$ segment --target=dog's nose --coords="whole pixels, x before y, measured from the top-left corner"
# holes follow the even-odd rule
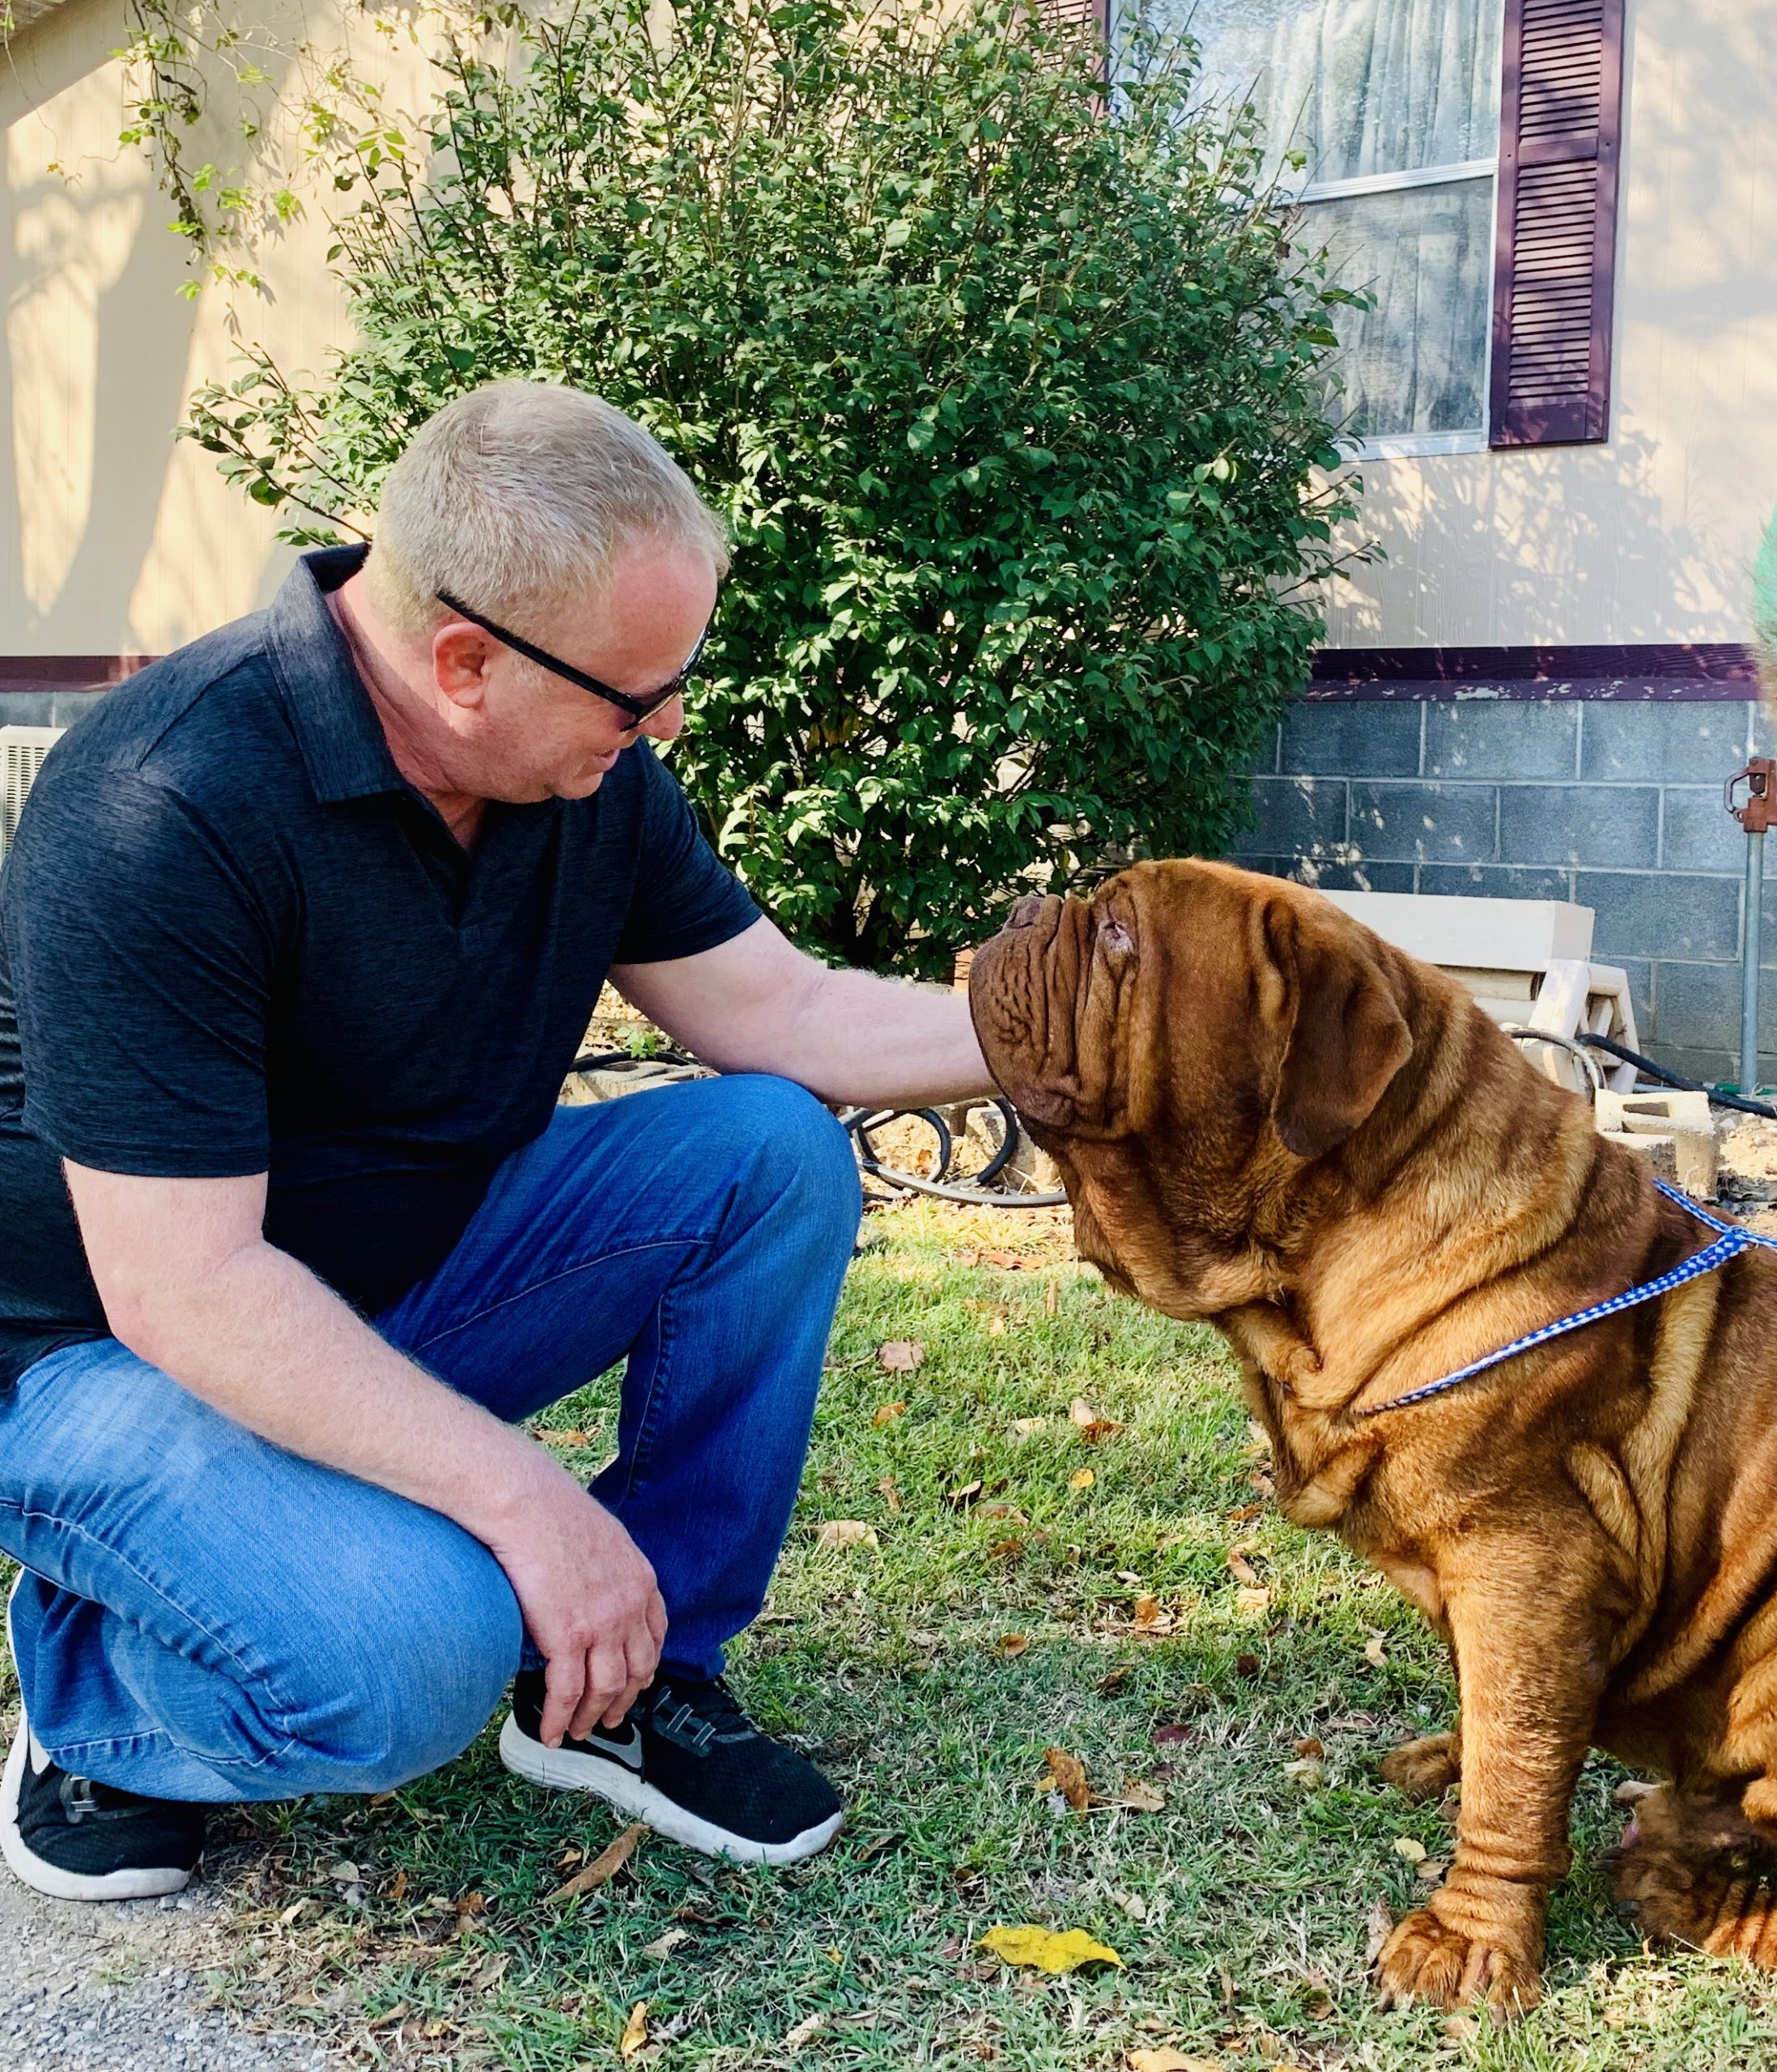
[[[1010,911],[1006,924],[1009,928],[1022,928],[1032,925],[1039,916],[1044,904],[1043,896],[1033,894],[1020,898]]]

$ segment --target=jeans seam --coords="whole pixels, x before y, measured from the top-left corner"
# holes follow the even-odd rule
[[[232,1642],[216,1632],[199,1614],[179,1604],[128,1555],[80,1522],[17,1504],[6,1505],[22,1520],[35,1521],[74,1535],[106,1554],[136,1578],[145,1591],[204,1635],[239,1671],[238,1681],[248,1690],[256,1683],[263,1686],[279,1715],[287,1711],[286,1702],[278,1698],[269,1671],[253,1669]],[[286,1739],[280,1756],[301,1739],[287,1718],[280,1716],[272,1722]],[[57,1589],[67,1589],[50,1577],[42,1577]],[[123,1616],[108,1606],[100,1606],[115,1616]]]
[[[649,1450],[653,1434],[652,1425],[665,1392],[663,1385],[670,1368],[674,1333],[667,1293],[663,1292],[655,1308],[658,1325],[656,1356],[649,1378],[647,1395],[637,1419],[635,1444],[628,1460],[621,1501],[627,1502],[634,1494],[644,1454]]]
[[[521,1289],[508,1293],[431,1335],[400,1348],[416,1357],[487,1319],[505,1308],[593,1267],[656,1250],[691,1246],[708,1249],[716,1240],[709,1236],[653,1238],[645,1242],[585,1257],[545,1275]]]
[[[164,1729],[155,1728],[140,1733],[105,1738],[91,1738],[62,1744],[51,1752],[61,1768],[70,1767],[60,1759],[96,1751],[123,1757],[126,1753],[140,1750],[144,1746],[170,1751],[184,1759],[219,1771],[245,1773],[258,1771],[282,1760],[298,1743],[298,1737],[291,1736],[277,1747],[249,1760],[190,1748]]]

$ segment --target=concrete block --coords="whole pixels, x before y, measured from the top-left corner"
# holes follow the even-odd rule
[[[1596,788],[1575,785],[1506,785],[1501,788],[1499,860],[1507,863],[1606,866],[1621,868],[1652,868],[1657,862],[1659,796],[1652,786]]]
[[[1746,836],[1725,808],[1721,788],[1671,785],[1664,789],[1660,864],[1666,870],[1714,873],[1737,876],[1744,873]]]
[[[1457,862],[1492,861],[1495,848],[1496,792],[1491,785],[1354,781],[1351,788],[1350,840],[1364,858]]]
[[[1254,824],[1236,843],[1236,856],[1311,856],[1343,847],[1346,840],[1348,787],[1342,778],[1280,777],[1252,780]]]
[[[1413,777],[1419,773],[1422,716],[1428,708],[1417,702],[1330,701],[1298,703],[1283,720],[1280,769],[1285,773],[1328,774],[1358,777],[1375,776]]]
[[[1554,868],[1480,864],[1446,864],[1426,863],[1420,867],[1418,890],[1426,894],[1476,898],[1503,898],[1566,902],[1572,898],[1571,871]]]
[[[1707,1094],[1663,1089],[1625,1093],[1601,1091],[1595,1098],[1595,1113],[1600,1133],[1634,1151],[1657,1145],[1669,1148],[1676,1184],[1698,1200],[1712,1199],[1715,1191],[1720,1157],[1719,1138]]]
[[[1658,1042],[1691,1048],[1726,1051],[1737,1059],[1741,1016],[1741,974],[1738,964],[1661,962],[1656,971],[1654,1031]],[[1777,1052],[1777,985],[1762,988],[1759,1024],[1759,1049]]]
[[[1632,701],[1586,703],[1582,707],[1580,773],[1584,779],[1609,781],[1668,781],[1683,784],[1720,783],[1746,760],[1752,709],[1746,702],[1729,700],[1673,703]]]
[[[15,691],[0,694],[0,726],[21,725],[41,726],[67,724],[54,716],[56,694],[48,691]]]
[[[1582,871],[1575,874],[1575,896],[1579,903],[1593,907],[1596,918],[1592,955],[1602,962],[1621,962],[1628,958],[1727,960],[1739,954],[1739,887],[1731,879],[1645,872]]]
[[[1514,701],[1432,703],[1426,708],[1423,775],[1457,780],[1524,781],[1534,779],[1571,780],[1575,777],[1580,710],[1576,703]]]
[[[1279,754],[1280,725],[1274,725],[1269,729],[1264,743],[1256,753],[1246,774],[1251,776],[1275,775],[1280,767]]]
[[[1383,891],[1410,894],[1414,891],[1415,865],[1404,861],[1347,864],[1301,857],[1242,857],[1237,860],[1245,867],[1327,891]]]
[[[1738,1078],[1737,1052],[1651,1043],[1643,1047],[1646,1055],[1671,1070],[1706,1085],[1719,1082],[1735,1083]],[[1777,1052],[1760,1052],[1759,1084],[1763,1098],[1770,1099],[1772,1089],[1777,1089]]]

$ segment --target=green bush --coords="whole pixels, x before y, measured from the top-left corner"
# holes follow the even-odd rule
[[[1107,96],[1095,46],[998,0],[886,10],[874,0],[673,0],[665,11],[641,0],[583,0],[561,13],[446,22],[423,150],[409,145],[366,95],[357,127],[340,125],[334,253],[361,340],[314,388],[253,355],[241,380],[197,398],[192,429],[261,501],[300,506],[333,524],[373,509],[379,476],[417,425],[453,395],[497,376],[536,376],[594,389],[652,427],[731,523],[738,550],[675,766],[728,860],[797,940],[833,959],[933,972],[1020,891],[1073,884],[1130,852],[1222,852],[1241,824],[1246,767],[1305,667],[1318,627],[1303,586],[1328,567],[1345,495],[1316,484],[1335,461],[1322,411],[1334,288],[1269,202],[1250,116],[1194,107],[1189,45],[1145,43]]]

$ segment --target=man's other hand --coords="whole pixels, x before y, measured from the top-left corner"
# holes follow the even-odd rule
[[[617,1726],[657,1667],[668,1622],[653,1569],[621,1523],[566,1472],[551,1462],[508,1528],[487,1540],[517,1594],[529,1634],[546,1659],[546,1692],[540,1737],[546,1746],[559,1746],[564,1734],[581,1739],[595,1726]]]

